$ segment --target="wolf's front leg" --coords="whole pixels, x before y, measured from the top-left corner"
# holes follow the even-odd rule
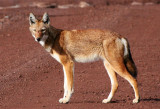
[[[74,67],[74,63],[72,62],[68,62],[63,65],[64,77],[64,94],[63,99],[62,97],[59,101],[59,103],[68,103],[70,99],[73,92],[73,81]]]

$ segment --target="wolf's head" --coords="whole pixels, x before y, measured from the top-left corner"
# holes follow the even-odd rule
[[[41,20],[36,19],[36,17],[32,14],[34,13],[30,13],[29,17],[29,21],[30,25],[29,30],[30,30],[32,35],[35,39],[35,40],[39,42],[40,41],[46,37],[48,33],[50,24],[50,20],[48,14],[46,13],[45,12]]]

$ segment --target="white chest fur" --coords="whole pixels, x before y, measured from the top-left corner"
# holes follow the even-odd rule
[[[59,55],[56,53],[50,55],[55,59],[60,63],[61,63],[61,61]]]
[[[46,41],[48,37],[48,35],[44,35],[40,41],[39,43],[43,46],[44,46]]]
[[[51,50],[51,46],[45,46],[45,43],[48,37],[48,35],[44,35],[40,41],[38,42],[44,47],[46,48],[44,49],[48,52],[52,51]]]
[[[50,52],[52,48],[51,46],[46,47],[45,46],[45,43],[48,37],[48,35],[44,35],[40,41],[39,42],[44,48],[45,47],[45,48],[47,52]],[[57,60],[59,62],[61,62],[59,56],[55,51],[53,54],[50,55]]]
[[[50,47],[52,46],[47,46],[49,47],[45,47],[45,50],[48,52],[50,52],[52,48]]]

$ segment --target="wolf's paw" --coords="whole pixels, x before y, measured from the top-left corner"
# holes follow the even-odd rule
[[[66,104],[70,101],[65,98],[61,98],[60,100],[59,98],[59,103],[60,103]]]
[[[133,101],[134,104],[138,103],[139,101],[140,100],[135,98]]]
[[[101,102],[104,103],[108,103],[112,100],[108,99],[105,99]]]

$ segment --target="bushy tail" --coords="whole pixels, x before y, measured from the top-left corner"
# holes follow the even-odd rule
[[[137,69],[131,55],[130,51],[130,47],[128,42],[127,39],[123,38],[121,40],[124,45],[124,63],[129,73],[135,78],[137,77]]]

